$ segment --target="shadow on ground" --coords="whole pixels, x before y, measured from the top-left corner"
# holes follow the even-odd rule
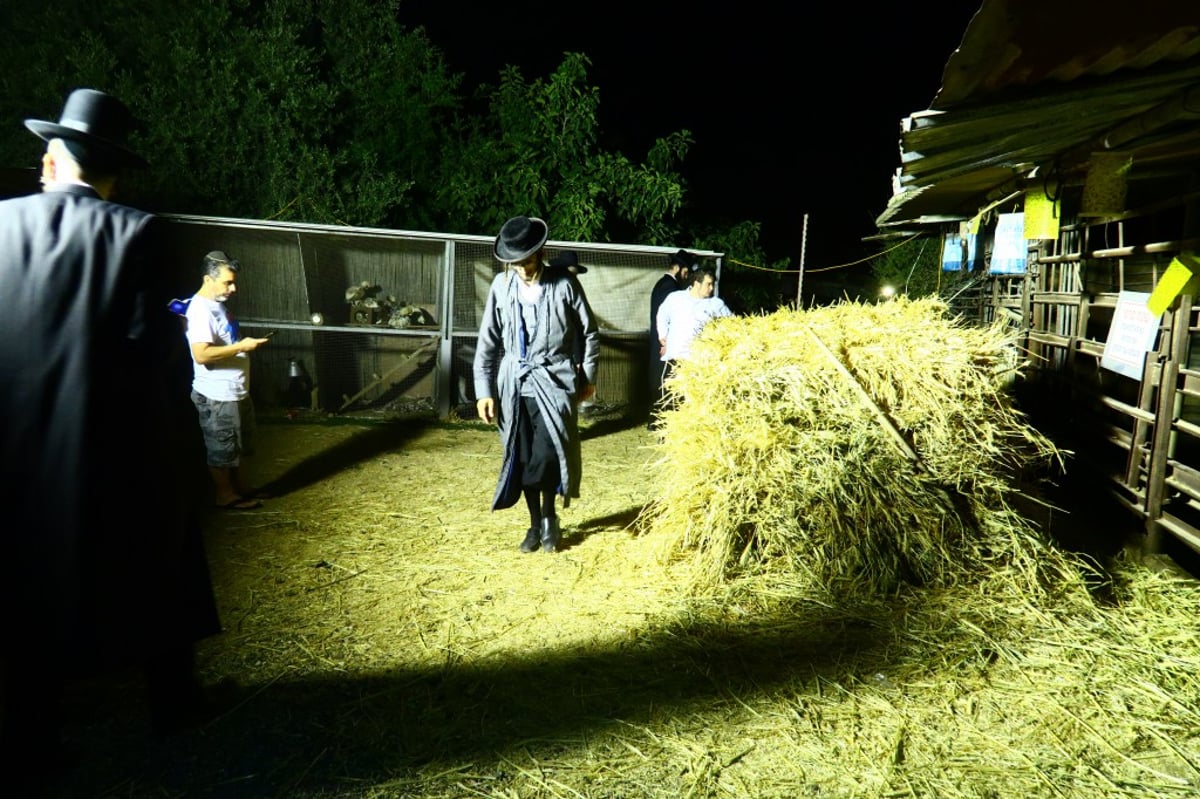
[[[353,466],[378,456],[401,448],[409,442],[419,437],[426,428],[437,423],[428,419],[405,419],[378,423],[367,426],[350,438],[334,446],[315,453],[293,466],[260,489],[274,496],[282,496],[318,483]]]
[[[243,687],[230,710],[202,729],[155,740],[147,732],[135,682],[84,686],[68,709],[73,712],[70,733],[84,749],[83,762],[50,784],[49,797],[182,797],[212,799],[357,796],[360,789],[398,779],[429,762],[470,765],[472,771],[535,747],[543,759],[575,742],[621,723],[635,725],[666,714],[687,715],[708,704],[817,679],[844,680],[848,662],[869,661],[872,671],[886,671],[884,645],[892,636],[865,620],[788,613],[735,628],[724,625],[672,629],[586,651],[547,651],[483,666],[446,665],[439,669],[291,680],[286,673],[270,684]],[[485,775],[494,784],[504,776],[498,772]]]

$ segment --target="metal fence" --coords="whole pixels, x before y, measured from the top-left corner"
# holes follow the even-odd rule
[[[175,215],[162,215],[169,228],[170,269],[178,276],[177,297],[190,296],[200,284],[204,253],[221,249],[242,263],[237,293],[229,305],[242,327],[255,336],[275,330],[271,343],[252,353],[252,396],[264,407],[290,407],[300,403],[295,387],[298,371],[306,382],[304,409],[335,413],[368,412],[383,415],[425,409],[443,419],[463,411],[474,401],[471,371],[479,318],[491,280],[500,266],[492,254],[493,237]],[[601,352],[595,406],[641,417],[648,409],[649,296],[675,248],[550,240],[546,246],[548,257],[573,249],[588,272],[578,277],[600,326]],[[722,253],[688,250],[720,271]]]

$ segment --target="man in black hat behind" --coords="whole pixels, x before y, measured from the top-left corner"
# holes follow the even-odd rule
[[[669,256],[667,270],[659,279],[654,286],[651,293],[649,327],[649,389],[650,413],[648,427],[654,429],[658,421],[658,412],[663,404],[662,383],[664,366],[657,322],[658,310],[665,298],[673,292],[688,287],[689,273],[695,262],[695,257],[685,250],[681,249]]]
[[[122,169],[147,165],[125,142],[134,120],[120,100],[92,89],[71,92],[58,122],[28,119],[25,126],[47,143],[42,161],[43,192],[0,202],[0,419],[0,507],[4,508],[3,549],[9,568],[0,586],[5,633],[0,639],[0,757],[13,773],[44,774],[59,759],[60,695],[65,681],[131,666],[144,668],[153,723],[160,733],[185,725],[204,704],[192,663],[194,641],[220,630],[199,528],[196,471],[205,478],[199,430],[178,368],[184,343],[177,320],[167,310],[166,276],[156,243],[157,223],[152,215],[109,201]]]
[[[572,250],[564,250],[548,261],[548,267],[564,269],[576,276],[587,273],[588,268],[579,263],[577,251]],[[585,348],[585,338],[581,330],[576,330],[574,338],[573,354],[572,358],[577,372],[582,376],[584,354]],[[581,410],[589,403],[580,403]]]

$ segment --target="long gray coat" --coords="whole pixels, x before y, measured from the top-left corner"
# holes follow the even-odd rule
[[[520,497],[522,487],[514,472],[517,438],[516,415],[519,409],[521,380],[533,386],[538,408],[549,426],[560,465],[559,491],[567,508],[571,498],[580,496],[581,464],[576,395],[584,386],[572,363],[573,342],[576,335],[584,337],[583,377],[589,384],[595,382],[599,350],[599,332],[585,294],[576,277],[565,270],[543,269],[541,278],[542,290],[538,305],[539,325],[532,341],[522,343],[523,327],[517,289],[520,279],[509,269],[493,278],[481,320],[474,361],[474,379],[476,398],[496,398],[498,427],[503,445],[502,467],[491,509],[496,510],[513,506]]]

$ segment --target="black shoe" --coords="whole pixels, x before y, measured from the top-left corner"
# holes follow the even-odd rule
[[[560,526],[557,517],[543,518],[541,526],[541,543],[543,551],[549,553],[555,552],[560,539]]]
[[[524,553],[529,553],[533,552],[538,548],[540,541],[540,530],[536,527],[530,527],[527,532],[525,537],[520,546],[520,551]]]

